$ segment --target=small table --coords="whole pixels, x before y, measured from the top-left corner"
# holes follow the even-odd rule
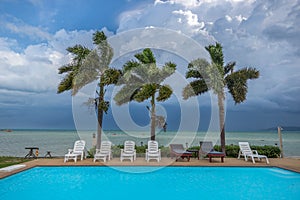
[[[199,150],[195,149],[187,149],[188,153],[189,152],[195,153],[195,156],[198,157],[198,161],[199,159]]]
[[[29,149],[29,153],[24,157],[27,158],[37,158],[37,156],[34,152],[35,149],[38,153],[39,148],[37,147],[25,147],[25,149]]]
[[[51,159],[52,158],[51,153],[51,151],[47,151],[44,157],[46,158],[48,155]]]

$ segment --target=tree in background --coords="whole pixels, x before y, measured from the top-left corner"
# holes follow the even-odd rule
[[[98,90],[96,91],[97,97],[88,100],[95,104],[95,108],[97,112],[97,118],[98,122],[97,129],[97,143],[96,148],[100,148],[102,131],[103,113],[104,111],[106,113],[109,107],[109,102],[104,100],[105,92],[105,86],[117,83],[118,79],[120,75],[120,71],[109,67],[113,56],[113,50],[109,44],[108,44],[106,35],[101,31],[96,31],[93,35],[93,42],[96,46],[96,48],[92,50],[85,47],[81,45],[76,45],[72,47],[67,48],[67,51],[71,53],[74,57],[70,63],[59,68],[59,74],[66,74],[64,78],[60,83],[58,87],[58,93],[70,90],[72,95],[76,95],[79,90],[86,85],[96,80],[99,80],[98,86]]]
[[[217,43],[214,45],[210,45],[204,48],[209,52],[211,59],[211,63],[209,63],[204,59],[197,59],[190,62],[188,66],[188,70],[186,74],[186,78],[195,78],[183,90],[183,97],[185,100],[193,96],[200,95],[210,90],[211,90],[217,95],[218,101],[219,114],[220,138],[222,151],[225,153],[225,111],[224,107],[225,93],[225,88],[227,88],[229,92],[232,96],[236,104],[240,103],[246,100],[246,96],[248,89],[247,80],[252,79],[257,79],[259,76],[259,71],[254,68],[243,68],[234,72],[235,62],[230,62],[224,66],[224,58],[221,44]]]
[[[147,107],[149,109],[151,116],[151,140],[155,140],[155,129],[158,122],[162,120],[156,115],[156,101],[162,102],[167,100],[173,94],[172,88],[168,85],[162,84],[163,81],[174,73],[176,69],[176,64],[171,62],[167,62],[162,68],[157,67],[155,58],[152,51],[148,47],[140,53],[135,54],[135,58],[138,60],[131,60],[124,64],[122,71],[122,76],[119,81],[118,85],[121,85],[122,87],[119,92],[115,95],[114,99],[118,106],[132,101],[142,102],[148,99],[150,99],[151,108]]]

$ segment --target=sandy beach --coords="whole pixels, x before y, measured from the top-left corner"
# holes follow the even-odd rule
[[[214,158],[211,163],[206,159],[200,159],[192,158],[189,162],[185,160],[181,160],[175,161],[175,159],[168,158],[164,158],[159,162],[154,161],[146,162],[144,157],[138,157],[136,161],[133,162],[127,161],[120,162],[120,158],[114,158],[107,162],[98,162],[94,163],[92,159],[86,159],[82,161],[78,161],[75,163],[72,161],[64,163],[63,158],[34,159],[34,160],[24,163],[27,166],[10,172],[0,172],[0,179],[11,175],[34,167],[41,166],[109,166],[167,166],[201,166],[210,167],[208,166],[217,167],[226,167],[224,166],[233,167],[277,167],[293,171],[300,173],[300,159],[292,158],[270,158],[270,164],[268,164],[264,161],[257,162],[254,164],[249,161],[247,162],[242,159],[238,160],[237,158],[225,158],[225,162],[223,164],[218,158]]]

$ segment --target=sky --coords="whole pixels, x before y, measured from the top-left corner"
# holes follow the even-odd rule
[[[57,95],[57,86],[64,76],[58,74],[58,68],[70,62],[72,58],[65,49],[78,43],[92,49],[92,34],[99,29],[105,32],[117,53],[111,66],[119,68],[142,47],[152,47],[158,61],[163,64],[168,59],[174,61],[177,65],[177,74],[166,81],[177,91],[170,100],[158,105],[158,113],[166,116],[169,129],[207,129],[217,124],[215,119],[217,106],[212,93],[184,101],[179,94],[188,81],[183,78],[189,62],[194,59],[199,49],[199,57],[206,55],[202,51],[204,46],[218,42],[222,44],[226,63],[232,61],[236,61],[236,70],[245,67],[256,67],[260,72],[260,79],[248,81],[247,101],[236,105],[227,91],[226,94],[226,129],[233,131],[248,131],[280,126],[300,126],[300,0],[294,0],[160,0],[84,0],[65,1],[61,0],[0,0],[0,129],[62,129],[89,128],[91,120],[95,115],[91,109],[83,106],[83,101],[94,93],[95,86],[91,85],[88,94],[72,97],[69,91]],[[113,102],[114,87],[108,87],[106,97],[112,107],[104,118],[104,129],[149,128],[149,114],[146,108],[149,102],[141,104],[135,103],[119,107]],[[129,50],[121,50],[125,42]],[[176,48],[167,45],[172,43]],[[197,47],[192,51],[195,43]]]

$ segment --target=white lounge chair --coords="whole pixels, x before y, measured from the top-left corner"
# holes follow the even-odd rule
[[[152,159],[156,159],[158,163],[161,159],[161,151],[158,147],[158,142],[156,141],[151,140],[149,141],[148,142],[148,148],[146,150],[146,156],[145,158],[147,162]]]
[[[96,152],[94,156],[94,160],[92,161],[96,162],[96,160],[103,160],[105,163],[107,159],[110,160],[112,159],[112,154],[111,147],[112,143],[109,141],[102,141],[101,144],[100,149],[96,149]]]
[[[251,150],[250,146],[248,142],[239,142],[239,144],[240,150],[238,155],[238,159],[240,159],[241,156],[244,156],[246,162],[247,160],[248,162],[248,157],[251,157],[253,163],[255,163],[255,158],[257,158],[259,160],[263,158],[266,159],[266,163],[269,164],[269,161],[267,156],[263,155],[259,155],[257,151],[258,150]]]
[[[136,157],[135,142],[133,141],[125,141],[124,144],[124,149],[121,149],[121,153],[120,158],[121,162],[126,159],[129,159],[132,163],[135,159],[136,161]]]
[[[66,162],[71,159],[75,162],[77,161],[77,157],[80,156],[82,161],[84,157],[85,142],[86,143],[84,140],[77,140],[79,141],[75,141],[73,149],[68,149],[68,153],[66,154],[65,155],[64,162]]]

